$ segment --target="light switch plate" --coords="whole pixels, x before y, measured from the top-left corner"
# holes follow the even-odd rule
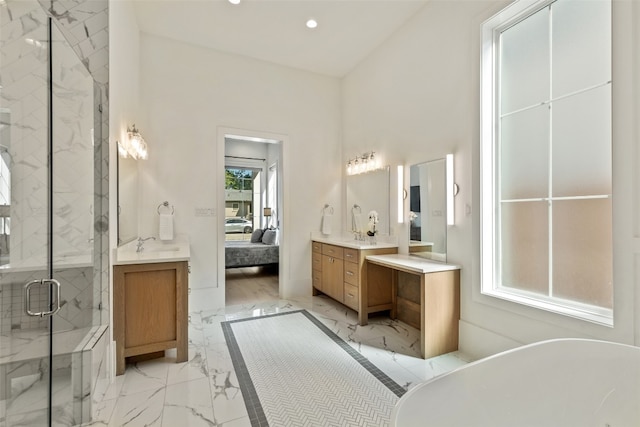
[[[195,216],[198,217],[215,217],[215,208],[196,207],[195,210]]]

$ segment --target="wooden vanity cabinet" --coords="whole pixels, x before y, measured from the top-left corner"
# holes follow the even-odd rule
[[[368,277],[365,256],[397,253],[397,248],[356,249],[335,244],[329,244],[316,241],[312,241],[312,272],[313,294],[322,293],[358,312],[358,321],[360,325],[367,325],[369,313],[387,310],[394,311],[394,299],[391,275],[386,269],[382,269],[371,277]]]
[[[322,291],[322,244],[317,242],[312,242],[312,278],[313,290],[318,289],[316,290]]]
[[[343,277],[344,273],[343,268],[344,264],[343,257],[343,249],[333,245],[322,244],[322,292],[336,300],[343,302]]]
[[[116,376],[125,372],[125,359],[130,357],[147,358],[162,357],[165,349],[177,348],[177,362],[184,362],[188,360],[188,265],[187,261],[173,262],[114,265],[114,339],[116,343]]]

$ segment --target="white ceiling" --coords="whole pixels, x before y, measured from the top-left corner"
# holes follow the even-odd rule
[[[134,0],[139,28],[144,32],[225,52],[238,54],[326,75],[342,77],[412,17],[429,0],[244,0],[238,5],[232,5],[226,0]],[[316,19],[320,24],[313,30],[306,29],[305,22],[310,18]]]

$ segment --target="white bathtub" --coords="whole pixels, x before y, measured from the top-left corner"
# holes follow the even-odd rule
[[[640,347],[636,347],[601,341],[576,339],[562,339],[542,342],[525,346],[483,359],[414,387],[400,399],[392,413],[392,426],[403,427],[489,426],[494,427],[560,426],[564,427],[577,426],[617,427],[640,426]]]

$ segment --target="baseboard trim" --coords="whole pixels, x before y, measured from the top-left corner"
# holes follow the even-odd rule
[[[459,350],[467,356],[474,360],[480,359],[489,356],[521,346],[522,344],[510,338],[501,335],[468,322],[461,320],[459,322]]]

